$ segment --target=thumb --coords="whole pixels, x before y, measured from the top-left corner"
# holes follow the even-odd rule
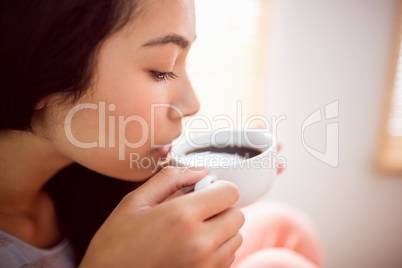
[[[140,187],[129,194],[133,201],[132,205],[135,205],[137,209],[142,208],[152,207],[161,203],[180,189],[185,187],[192,186],[204,177],[205,177],[208,171],[206,167],[192,167],[188,168],[178,167],[165,167]]]

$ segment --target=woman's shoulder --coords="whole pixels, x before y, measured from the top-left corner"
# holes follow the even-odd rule
[[[9,268],[18,267],[50,267],[71,268],[76,267],[74,249],[67,238],[63,239],[60,243],[51,248],[47,249],[38,248],[31,245],[1,230],[0,231],[0,266]]]

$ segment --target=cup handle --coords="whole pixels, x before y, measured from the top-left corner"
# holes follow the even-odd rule
[[[195,184],[194,191],[197,191],[202,189],[206,187],[212,183],[213,182],[217,180],[216,176],[214,175],[209,174]]]

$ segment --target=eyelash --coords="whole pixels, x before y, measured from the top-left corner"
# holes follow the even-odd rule
[[[151,71],[151,74],[153,78],[157,81],[162,81],[173,80],[177,78],[178,78],[178,76],[172,72],[167,72],[167,73],[155,71]]]

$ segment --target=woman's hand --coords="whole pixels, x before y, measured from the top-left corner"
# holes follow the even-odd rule
[[[282,173],[284,171],[284,167],[282,165],[278,165],[277,168],[277,173],[278,175]],[[277,152],[279,153],[281,151],[282,147],[281,143],[280,145],[279,143],[277,146]]]
[[[80,267],[176,267],[229,267],[234,260],[235,253],[242,243],[242,237],[239,231],[244,222],[244,215],[240,210],[230,207],[239,199],[239,190],[234,184],[224,181],[217,181],[205,189],[168,200],[165,200],[179,189],[194,184],[206,175],[207,169],[192,170],[180,168],[168,167],[159,172],[142,186],[127,195],[114,210],[92,239]]]

